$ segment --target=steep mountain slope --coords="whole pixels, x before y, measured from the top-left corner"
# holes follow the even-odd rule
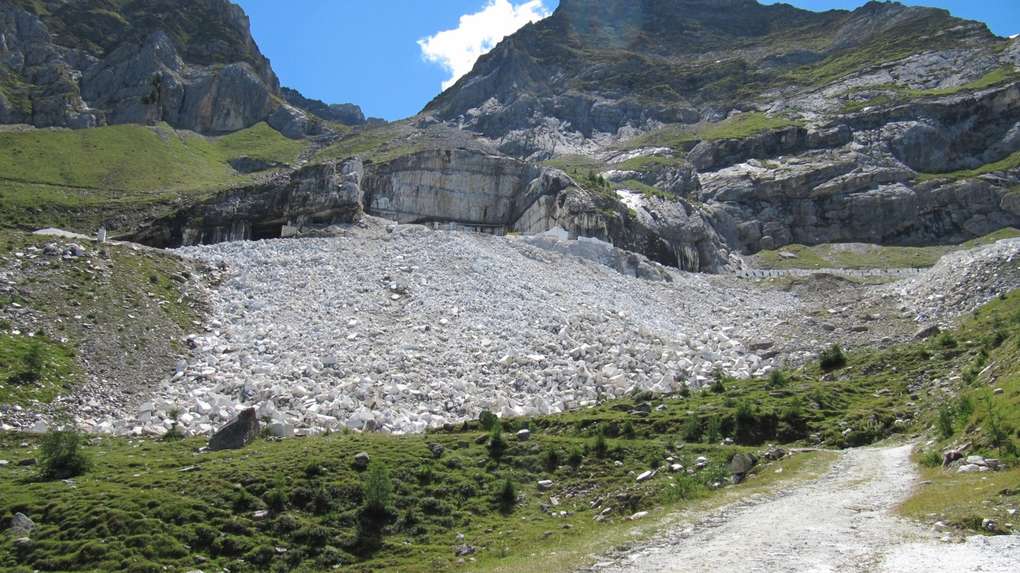
[[[550,118],[569,123],[570,128],[589,137],[594,132],[614,133],[624,125],[640,126],[649,121],[692,123],[723,118],[731,109],[751,109],[757,104],[775,99],[777,92],[804,89],[915,54],[934,51],[951,56],[925,77],[910,78],[906,83],[915,88],[945,87],[976,79],[997,66],[994,55],[1005,41],[992,35],[983,24],[953,18],[946,11],[873,2],[853,12],[839,11],[816,13],[781,4],[765,6],[754,0],[640,0],[635,2],[584,0],[565,0],[552,17],[522,29],[479,60],[474,70],[428,105],[426,111],[445,119],[459,118],[485,135],[504,135],[510,130],[532,127]],[[966,69],[952,69],[953,63],[968,62]]]
[[[1020,42],[994,36],[980,23],[958,19],[941,10],[874,1],[854,11],[809,12],[784,5],[762,5],[755,1],[643,0],[637,2],[565,0],[551,18],[523,28],[479,60],[473,71],[425,107],[424,117],[469,130],[504,153],[565,170],[579,185],[617,204],[601,206],[602,227],[641,225],[657,236],[643,251],[659,261],[693,270],[717,270],[740,263],[731,256],[788,245],[855,241],[902,245],[924,245],[960,242],[1020,222],[1016,191],[1020,181]],[[603,238],[618,240],[620,234],[605,233]]]
[[[109,124],[166,122],[175,127],[205,133],[233,132],[267,119],[279,130],[295,138],[321,129],[302,111],[285,103],[276,75],[251,36],[249,20],[241,8],[227,0],[89,0],[16,0],[0,5],[0,123],[27,123],[37,126],[91,127]]]
[[[358,190],[349,193],[332,186],[302,188],[320,197],[290,192],[303,174],[257,182],[257,199],[236,210],[231,206],[248,191],[234,188],[199,204],[185,199],[178,210],[137,234],[163,244],[279,234],[340,222],[363,211],[405,222],[451,224],[493,232],[537,233],[560,227],[573,236],[594,236],[685,270],[714,272],[743,266],[741,256],[794,243],[806,245],[848,241],[917,246],[962,242],[1020,222],[1020,41],[994,37],[983,24],[954,18],[945,11],[874,1],[855,11],[813,12],[748,0],[565,0],[551,18],[524,27],[478,61],[476,68],[414,118],[384,127],[370,123],[321,137],[300,159],[332,164],[333,173],[358,156]],[[251,40],[243,13],[224,0],[188,0],[207,12],[156,2],[89,2],[84,16],[52,0],[8,7],[9,54],[37,45],[47,57],[6,60],[47,64],[11,66],[4,84],[6,120],[17,121],[17,102],[29,101],[30,119],[38,125],[153,122],[204,132],[233,131],[262,119],[290,138],[363,121],[358,109],[328,105],[277,88],[275,77]],[[98,38],[110,13],[128,24]],[[227,29],[215,42],[203,37],[203,30]],[[329,204],[326,216],[308,211],[311,206]],[[58,15],[74,13],[76,25],[68,27]],[[147,29],[159,10],[165,26]]]

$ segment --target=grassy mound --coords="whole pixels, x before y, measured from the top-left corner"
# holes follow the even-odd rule
[[[931,521],[940,520],[947,524],[985,533],[981,523],[985,519],[994,519],[1000,526],[1017,520],[1005,511],[1020,504],[1020,412],[1020,291],[989,304],[964,323],[958,332],[942,336],[938,341],[942,353],[958,355],[956,359],[960,367],[947,373],[948,381],[938,406],[929,412],[927,418],[937,439],[924,445],[918,454],[918,461],[925,465],[923,476],[928,483],[900,508],[908,516]],[[943,451],[960,447],[965,444],[971,444],[965,455],[976,454],[1000,460],[1012,467],[1005,472],[962,474],[941,467]]]
[[[199,195],[250,181],[252,176],[239,175],[228,165],[230,160],[245,157],[279,163],[293,163],[305,144],[287,139],[263,122],[250,128],[218,138],[209,138],[189,132],[178,132],[164,124],[158,126],[122,125],[83,130],[37,130],[0,132],[0,225],[25,228],[57,224],[91,232],[103,218],[113,218],[110,214],[136,210],[155,203],[179,200],[182,196]],[[74,221],[85,213],[84,221]]]
[[[74,351],[66,346],[42,336],[33,336],[6,334],[0,334],[0,404],[25,404],[33,400],[48,402],[67,389],[80,378],[79,368],[74,359]]]
[[[1007,228],[956,246],[904,247],[863,244],[848,245],[838,244],[826,244],[813,246],[795,245],[788,245],[779,249],[759,252],[754,257],[755,266],[764,269],[823,269],[827,268],[862,269],[924,268],[934,266],[941,257],[953,251],[972,248],[993,243],[1000,240],[1020,237],[1020,229]],[[784,256],[783,252],[793,254],[796,258]]]
[[[172,372],[175,357],[183,352],[181,338],[194,328],[201,311],[201,302],[185,287],[190,267],[176,257],[160,252],[85,242],[86,256],[71,260],[41,253],[46,243],[67,243],[58,239],[0,230],[0,271],[13,279],[9,293],[0,295],[0,307],[7,319],[0,322],[0,405],[26,405],[33,401],[49,402],[81,381],[86,371],[119,384],[136,384],[148,376],[157,380],[161,373]]]

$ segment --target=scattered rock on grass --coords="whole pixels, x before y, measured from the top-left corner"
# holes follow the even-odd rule
[[[209,450],[214,451],[243,448],[257,438],[259,434],[259,424],[254,407],[243,411],[233,420],[213,435],[209,442]]]
[[[31,531],[35,528],[35,524],[29,517],[22,513],[18,512],[14,516],[11,523],[10,532],[14,537],[26,537],[30,535]]]
[[[354,467],[357,469],[366,469],[370,462],[370,455],[366,452],[360,452],[354,456]]]

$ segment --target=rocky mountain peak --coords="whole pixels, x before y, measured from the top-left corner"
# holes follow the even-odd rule
[[[811,12],[783,4],[765,5],[753,0],[653,0],[623,1],[565,0],[551,17],[519,30],[478,61],[473,71],[430,103],[425,110],[442,119],[454,119],[484,135],[499,138],[556,120],[585,137],[653,123],[688,123],[725,118],[729,111],[768,108],[767,98],[778,91],[813,90],[831,80],[862,73],[916,53],[965,49],[989,52],[1000,41],[982,24],[954,18],[944,10],[906,6],[892,2],[872,2],[854,11]]]

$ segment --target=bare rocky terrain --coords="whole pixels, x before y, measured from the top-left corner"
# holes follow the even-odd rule
[[[363,224],[336,229],[333,237],[231,243],[178,250],[178,254],[214,271],[215,283],[202,295],[212,306],[201,331],[180,340],[190,349],[173,368],[149,376],[155,392],[138,396],[121,416],[83,418],[84,425],[108,431],[161,434],[177,419],[184,431],[205,435],[251,405],[282,434],[311,433],[344,427],[392,432],[414,432],[472,418],[485,409],[507,416],[542,415],[583,407],[639,390],[667,393],[704,386],[717,370],[739,377],[760,376],[772,369],[800,365],[834,342],[850,349],[911,340],[921,327],[948,325],[971,307],[930,293],[968,292],[974,305],[1020,285],[1019,241],[1013,240],[951,257],[917,277],[891,282],[859,281],[826,274],[760,281],[677,272],[598,242],[444,232],[368,219]]]

